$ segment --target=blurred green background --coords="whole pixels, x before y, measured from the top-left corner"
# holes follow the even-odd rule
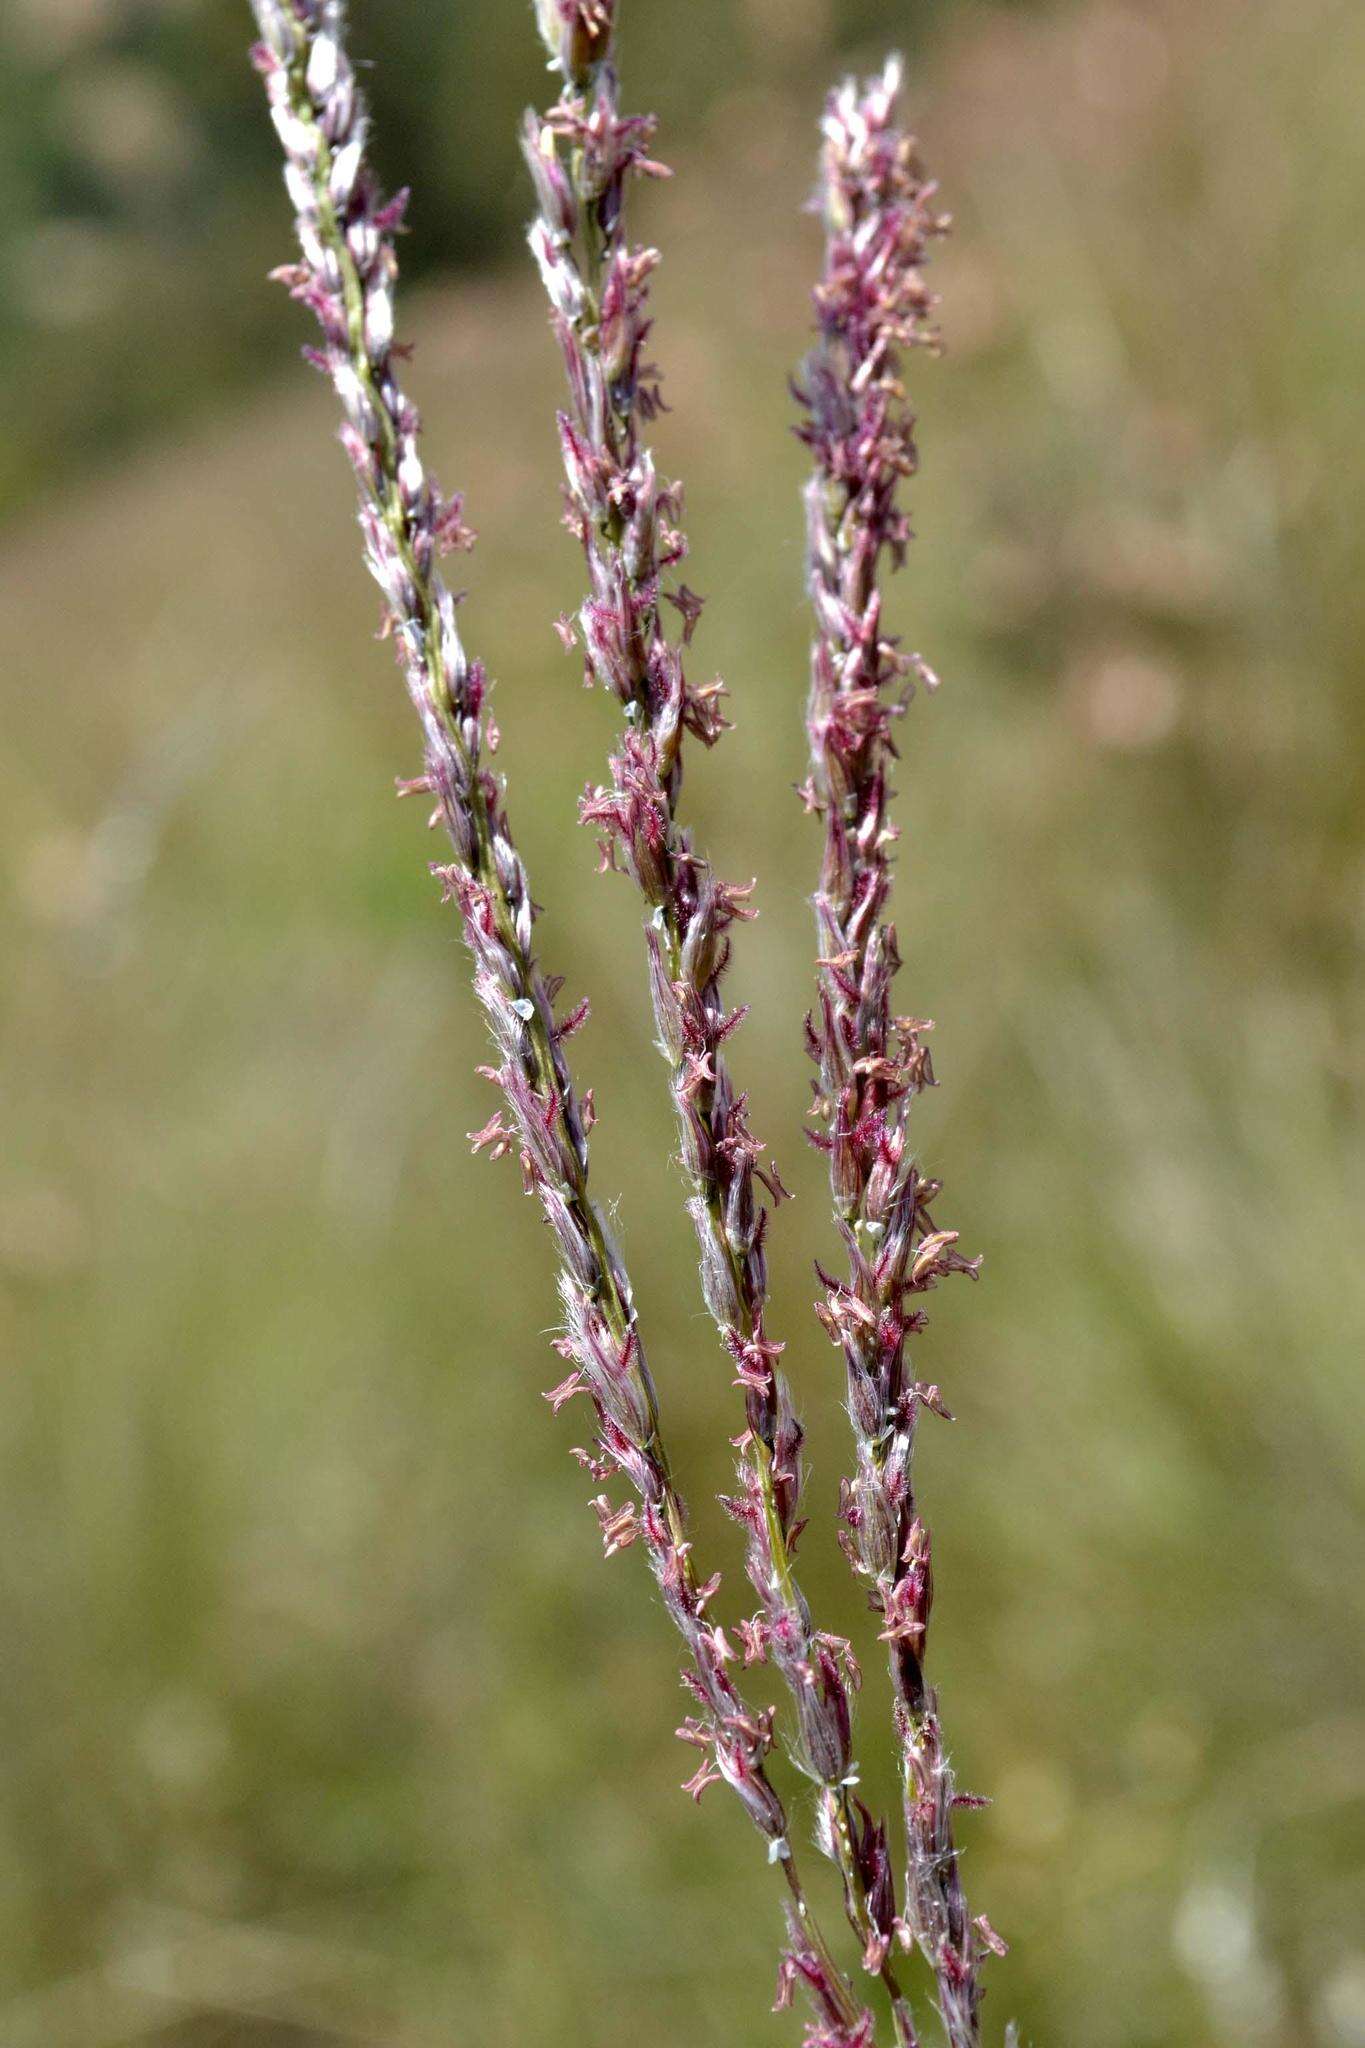
[[[816,230],[802,212],[818,98],[837,66],[908,48],[914,116],[958,224],[938,267],[949,355],[914,372],[922,419],[917,545],[895,615],[947,679],[907,725],[900,897],[907,1005],[936,1016],[939,1089],[915,1114],[983,1283],[943,1293],[916,1359],[961,1418],[924,1434],[921,1477],[940,1567],[934,1663],[962,1781],[998,1803],[962,1824],[969,1892],[1015,1945],[992,1973],[988,2032],[1077,2048],[1359,2048],[1365,2041],[1360,954],[1365,933],[1362,79],[1365,15],[1347,0],[1089,0],[1053,8],[815,0],[628,0],[627,100],[660,105],[676,181],[640,194],[641,230],[659,242],[660,461],[688,481],[693,583],[711,596],[697,651],[730,679],[738,730],[694,769],[687,805],[722,870],[761,882],[735,975],[754,1007],[735,1056],[797,1199],[773,1233],[778,1320],[811,1435],[810,1590],[868,1654],[860,1742],[867,1783],[886,1796],[890,1759],[875,1648],[830,1534],[845,1445],[836,1363],[810,1315],[812,1257],[831,1245],[820,1163],[800,1141],[814,836],[798,805],[807,624],[785,370],[803,348]],[[766,2018],[778,1905],[753,1837],[723,1793],[683,1800],[674,1648],[634,1553],[603,1568],[567,1419],[549,1419],[550,1249],[512,1168],[471,1161],[463,1134],[486,1119],[482,1033],[418,817],[391,799],[415,743],[362,570],[328,393],[296,363],[304,317],[262,275],[292,247],[271,135],[243,54],[246,8],[184,0],[8,0],[0,19],[0,501],[2,1066],[0,1173],[0,2041],[4,2048],[329,2044],[706,2048],[795,2040],[792,2020]],[[740,1593],[736,1536],[717,1511],[735,1399],[696,1298],[630,900],[572,820],[613,727],[550,631],[582,573],[556,518],[554,354],[517,233],[526,209],[513,118],[546,85],[523,6],[356,5],[386,176],[415,184],[406,315],[432,459],[482,531],[464,621],[495,673],[513,816],[543,902],[542,953],[595,1001],[576,1066],[598,1092],[597,1188],[614,1199],[701,1544]]]

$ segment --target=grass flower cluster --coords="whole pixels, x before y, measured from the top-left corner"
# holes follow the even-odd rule
[[[883,632],[881,575],[903,561],[910,532],[900,489],[915,467],[913,420],[901,379],[905,352],[936,340],[923,262],[945,223],[896,112],[899,69],[833,94],[825,115],[821,181],[828,245],[816,302],[819,340],[795,384],[814,468],[807,496],[809,583],[815,618],[805,800],[824,828],[817,888],[817,997],[806,1031],[818,1074],[811,1138],[825,1151],[847,1269],[829,1276],[817,1314],[844,1357],[855,1466],[841,1493],[839,1536],[889,1653],[906,1848],[899,1885],[892,1828],[856,1792],[853,1701],[861,1675],[847,1636],[818,1622],[802,1589],[803,1435],[770,1321],[765,1238],[784,1189],[751,1125],[731,1046],[745,1013],[726,997],[726,973],[751,890],[721,881],[680,816],[687,742],[710,748],[725,731],[723,686],[692,673],[702,600],[683,582],[682,489],[659,476],[645,433],[661,400],[650,347],[649,282],[658,254],[629,241],[627,195],[635,178],[668,175],[652,155],[653,119],[620,110],[614,0],[537,0],[538,24],[562,89],[547,112],[527,115],[524,144],[538,206],[531,236],[568,382],[558,430],[567,524],[584,553],[587,593],[559,632],[623,715],[605,781],[582,798],[581,815],[641,899],[645,973],[674,1112],[704,1302],[741,1406],[737,1490],[724,1504],[743,1529],[756,1612],[721,1618],[719,1577],[698,1560],[670,1458],[627,1270],[588,1185],[592,1098],[576,1089],[565,1046],[587,1014],[537,962],[534,902],[495,772],[486,669],[465,651],[441,556],[473,544],[460,498],[441,494],[419,456],[420,418],[399,381],[394,317],[395,243],[407,196],[384,200],[367,161],[367,112],[346,52],[343,0],[253,0],[261,38],[254,51],[281,144],[301,253],[279,274],[322,331],[309,356],[333,383],[357,488],[366,558],[422,736],[422,772],[399,787],[428,799],[450,850],[432,869],[461,926],[495,1051],[484,1072],[500,1098],[474,1149],[516,1156],[558,1248],[564,1377],[548,1397],[556,1410],[581,1396],[592,1410],[591,1442],[580,1448],[607,1556],[639,1545],[684,1645],[691,1710],[678,1733],[700,1753],[688,1791],[727,1784],[760,1832],[784,1892],[788,1929],[777,2002],[807,1995],[809,2048],[869,2048],[879,2037],[872,1984],[881,1983],[897,2048],[921,2041],[904,1956],[921,1953],[950,2048],[979,2043],[982,1958],[1004,1944],[965,1904],[953,1833],[956,1793],[925,1664],[932,1586],[929,1532],[914,1495],[912,1462],[919,1409],[946,1413],[937,1388],[914,1379],[905,1345],[925,1322],[920,1298],[950,1273],[977,1270],[930,1213],[939,1188],[918,1166],[907,1128],[914,1097],[932,1081],[923,1020],[894,1014],[890,782],[895,722],[930,671]],[[746,1695],[746,1671],[771,1665],[790,1698],[789,1759],[813,1789],[815,1844],[836,1867],[855,1945],[846,1964],[815,1920],[787,1794],[772,1781],[778,1715]]]

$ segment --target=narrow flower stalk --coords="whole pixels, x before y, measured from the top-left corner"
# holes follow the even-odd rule
[[[565,1330],[557,1345],[572,1370],[549,1397],[556,1408],[581,1390],[589,1396],[597,1425],[593,1447],[576,1454],[600,1484],[621,1476],[636,1498],[618,1507],[603,1493],[594,1502],[608,1555],[641,1541],[667,1610],[688,1649],[684,1679],[698,1710],[679,1733],[705,1752],[690,1791],[719,1778],[736,1793],[780,1866],[803,1947],[829,1979],[830,1998],[850,2041],[861,2022],[860,2008],[832,1963],[806,1901],[789,1841],[786,1815],[764,1762],[773,1743],[772,1715],[747,1706],[729,1672],[736,1653],[708,1613],[719,1583],[698,1573],[661,1434],[655,1389],[642,1347],[628,1277],[588,1188],[589,1098],[577,1098],[562,1048],[586,1011],[555,1015],[559,984],[541,975],[532,950],[534,906],[495,779],[485,764],[487,677],[460,644],[453,598],[436,563],[445,549],[472,545],[458,498],[442,499],[418,457],[419,417],[398,383],[393,333],[394,243],[404,199],[382,203],[366,160],[367,115],[345,52],[343,0],[252,0],[261,38],[253,53],[285,155],[286,184],[296,216],[302,259],[279,274],[322,327],[322,347],[309,354],[335,387],[343,412],[341,438],[356,475],[367,562],[385,597],[385,622],[422,728],[426,770],[400,790],[430,795],[453,857],[433,870],[459,913],[500,1064],[482,1071],[502,1090],[502,1108],[474,1139],[475,1149],[519,1150],[526,1185],[536,1194],[559,1247]]]
[[[739,1442],[742,1494],[723,1503],[747,1531],[747,1568],[762,1610],[742,1628],[747,1660],[772,1659],[793,1696],[796,1712],[796,1760],[818,1790],[817,1839],[842,1873],[847,1913],[863,1946],[865,1967],[886,1980],[907,2045],[909,2015],[889,1963],[896,1912],[885,1832],[855,1797],[850,1695],[861,1680],[847,1640],[816,1629],[797,1578],[803,1433],[777,1362],[783,1347],[767,1333],[766,1209],[754,1194],[757,1181],[775,1205],[784,1191],[747,1121],[745,1096],[734,1088],[725,1047],[746,1012],[727,1012],[723,992],[732,925],[748,916],[747,892],[719,881],[678,820],[686,732],[710,747],[723,731],[720,684],[693,685],[686,664],[702,601],[674,576],[687,551],[679,487],[661,482],[639,431],[659,405],[658,372],[642,358],[649,331],[648,281],[658,256],[626,239],[624,197],[631,175],[668,175],[649,155],[654,120],[621,114],[614,61],[614,5],[605,0],[586,11],[570,2],[541,23],[566,90],[544,118],[527,115],[525,149],[540,206],[530,233],[568,375],[570,409],[557,417],[566,479],[566,523],[584,548],[591,590],[578,615],[588,684],[599,683],[620,700],[628,723],[610,763],[611,786],[588,791],[581,815],[604,829],[603,864],[623,867],[643,896],[650,982],[659,1048],[666,1060],[700,1251],[702,1292],[745,1398],[746,1431]],[[665,603],[680,614],[681,632],[671,642],[663,623]]]
[[[849,1262],[845,1280],[820,1273],[827,1293],[817,1312],[845,1358],[857,1467],[841,1493],[842,1543],[882,1619],[893,1680],[909,1856],[901,1941],[917,1944],[932,1969],[950,2048],[978,2048],[981,1958],[1002,1946],[985,1919],[969,1920],[952,1828],[957,1796],[924,1663],[932,1592],[930,1532],[917,1509],[911,1472],[918,1410],[946,1414],[937,1388],[912,1379],[905,1340],[926,1323],[919,1299],[950,1273],[977,1271],[930,1215],[940,1184],[922,1174],[909,1145],[908,1119],[916,1094],[933,1083],[925,1020],[892,1014],[892,982],[901,961],[887,911],[896,831],[889,814],[894,721],[906,711],[916,679],[932,689],[933,673],[883,631],[881,570],[902,566],[912,530],[898,492],[916,468],[915,422],[900,375],[904,350],[938,345],[923,268],[932,242],[948,229],[910,138],[896,125],[900,64],[892,59],[881,78],[835,91],[825,111],[821,182],[828,246],[816,301],[819,337],[796,386],[815,469],[806,493],[809,584],[816,620],[808,720],[812,771],[802,796],[823,821],[824,848],[816,906],[819,949],[817,1008],[806,1028],[817,1071],[815,1141],[828,1153],[835,1210]]]

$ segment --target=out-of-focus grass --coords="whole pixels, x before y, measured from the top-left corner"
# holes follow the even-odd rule
[[[941,1586],[934,1656],[962,1777],[999,1803],[963,1825],[972,1897],[1017,1943],[993,1977],[992,2024],[1087,2048],[1349,2048],[1365,2039],[1360,1253],[1361,519],[1358,11],[1342,5],[1171,5],[1084,8],[1042,27],[983,13],[914,81],[921,126],[960,225],[940,268],[951,357],[918,371],[925,466],[899,619],[948,680],[906,725],[901,893],[907,1001],[938,1017],[941,1090],[916,1112],[949,1216],[988,1257],[982,1287],[945,1292],[917,1358],[962,1418],[923,1443]],[[133,2042],[723,2044],[786,2038],[760,2004],[778,1918],[753,1842],[722,1796],[681,1800],[673,1647],[633,1556],[602,1568],[567,1430],[542,1409],[553,1308],[548,1247],[512,1171],[470,1162],[462,1134],[484,1120],[480,1035],[454,930],[424,882],[421,822],[386,793],[414,747],[360,568],[326,392],[294,372],[256,407],[8,536],[0,572],[11,741],[2,762],[5,1142],[0,1168],[0,1341],[12,1362],[0,1411],[0,1884],[5,2048]],[[690,808],[724,870],[759,874],[762,913],[735,970],[755,1008],[735,1052],[798,1200],[773,1233],[781,1325],[813,1442],[811,1590],[872,1651],[829,1531],[844,1442],[834,1361],[809,1316],[811,1255],[829,1244],[819,1162],[799,1144],[812,835],[796,804],[806,628],[782,364],[800,348],[812,234],[793,223],[810,106],[794,88],[721,103],[706,158],[645,203],[668,258],[659,287],[663,460],[687,474],[704,651],[732,681],[738,731],[694,770]],[[713,1507],[734,1400],[695,1299],[629,901],[572,823],[574,790],[600,770],[610,707],[584,696],[548,625],[579,581],[552,489],[555,368],[533,283],[521,279],[410,307],[433,459],[482,527],[466,627],[496,671],[514,820],[546,908],[542,951],[595,999],[576,1065],[599,1092],[598,1189],[614,1195],[701,1544],[739,1582],[735,1539]],[[886,1791],[889,1750],[873,1654],[860,1734],[867,1780]]]
[[[110,466],[150,433],[178,432],[210,403],[234,406],[270,368],[278,335],[272,301],[241,290],[241,279],[269,268],[278,223],[279,153],[246,58],[247,0],[5,0],[0,22],[0,380],[23,379],[24,406],[9,408],[0,448],[0,517],[59,492],[74,471]],[[421,200],[403,249],[408,281],[517,256],[526,203],[513,115],[544,92],[545,64],[527,0],[475,7],[354,0],[347,11],[376,121],[374,151],[381,175],[394,185],[421,169]],[[721,96],[767,75],[789,78],[814,58],[829,69],[853,39],[885,36],[914,49],[962,0],[687,0],[685,12],[647,0],[625,19],[631,72],[652,81],[651,100],[675,137],[697,129]]]

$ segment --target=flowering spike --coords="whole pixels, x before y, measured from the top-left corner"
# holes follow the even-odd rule
[[[569,89],[542,118],[528,117],[523,143],[539,210],[528,237],[544,282],[568,384],[568,404],[557,420],[571,528],[584,549],[590,588],[577,616],[588,677],[622,703],[628,723],[610,763],[610,785],[587,790],[579,817],[605,831],[603,863],[629,874],[644,900],[646,949],[658,1047],[666,1058],[698,1250],[702,1293],[745,1400],[738,1495],[724,1503],[748,1533],[746,1564],[763,1612],[742,1638],[747,1661],[770,1656],[796,1706],[796,1759],[840,1810],[852,1770],[850,1697],[845,1667],[821,1645],[793,1570],[800,1528],[801,1431],[775,1364],[783,1346],[767,1338],[767,1208],[786,1193],[748,1124],[747,1099],[730,1078],[728,1047],[748,1010],[728,1007],[722,994],[733,926],[752,917],[750,889],[721,882],[679,821],[686,734],[709,746],[724,730],[722,683],[693,684],[686,663],[704,600],[666,573],[685,557],[680,490],[659,477],[641,431],[659,405],[657,375],[644,358],[651,327],[649,283],[658,255],[627,241],[624,200],[629,177],[661,168],[646,157],[654,122],[621,113],[609,42],[591,79],[560,61]],[[847,1814],[820,1839],[841,1867],[860,1942],[867,1930]],[[664,630],[669,606],[682,622],[674,640]]]
[[[932,1966],[949,2048],[979,2048],[980,1956],[999,1940],[966,1915],[950,1818],[956,1798],[924,1665],[933,1588],[928,1530],[916,1510],[911,1466],[918,1407],[947,1415],[939,1390],[907,1375],[906,1339],[925,1319],[905,1303],[950,1273],[978,1271],[956,1251],[957,1232],[935,1228],[928,1215],[937,1184],[922,1180],[907,1137],[913,1099],[934,1081],[921,1021],[892,1015],[891,994],[900,954],[887,912],[896,829],[889,817],[895,721],[904,714],[916,679],[931,688],[937,680],[920,657],[905,655],[882,628],[881,570],[903,564],[911,532],[899,489],[917,468],[914,422],[901,374],[905,351],[939,345],[924,268],[932,243],[947,230],[911,139],[895,122],[901,65],[893,59],[878,79],[843,84],[826,105],[821,175],[827,258],[815,298],[819,339],[794,384],[815,469],[806,491],[809,587],[816,619],[808,716],[812,768],[801,801],[823,824],[824,847],[816,899],[819,993],[806,1036],[817,1070],[815,1140],[829,1157],[832,1196],[849,1260],[846,1281],[824,1273],[819,1319],[844,1354],[857,1467],[840,1488],[840,1541],[880,1615],[894,1683],[908,1846],[905,1913],[898,1919],[883,1888],[867,1955],[879,1957],[902,1928]]]

